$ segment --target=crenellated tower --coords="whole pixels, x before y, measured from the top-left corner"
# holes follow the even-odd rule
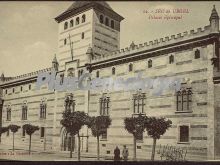
[[[66,65],[67,62],[69,66],[70,61],[77,63],[78,64],[72,64],[73,69],[77,71],[76,67],[82,67],[91,60],[88,57],[88,48],[92,54],[91,58],[98,56],[104,56],[109,53],[116,50],[120,49],[120,23],[124,18],[115,12],[106,2],[102,1],[75,1],[67,10],[55,18],[59,25],[58,38],[58,59],[60,66],[61,70],[69,68]],[[73,54],[73,61],[70,55]]]

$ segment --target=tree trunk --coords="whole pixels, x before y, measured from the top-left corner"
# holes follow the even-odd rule
[[[153,142],[152,151],[151,160],[154,161],[155,154],[156,142],[156,138],[153,138]]]
[[[80,161],[80,146],[81,142],[80,141],[80,136],[78,132],[78,161]]]
[[[13,152],[14,150],[14,131],[13,133]]]
[[[72,158],[72,154],[73,150],[72,149],[73,143],[72,142],[73,136],[71,134],[70,145],[70,158]]]
[[[99,136],[97,136],[97,160],[101,159],[100,158],[100,153],[99,140]]]
[[[31,152],[31,136],[30,134],[29,143],[29,156]]]
[[[133,136],[133,141],[134,139],[133,144],[133,148],[134,146],[133,150],[134,154],[133,152],[133,160],[136,161],[136,138],[137,137]]]

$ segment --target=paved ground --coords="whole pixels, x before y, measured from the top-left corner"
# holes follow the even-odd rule
[[[10,160],[29,161],[78,161],[77,157],[77,153],[73,153],[73,158],[70,158],[70,153],[68,152],[42,152],[32,151],[30,155],[29,156],[29,152],[27,150],[17,149],[16,147],[15,151],[12,151],[12,149],[9,149],[8,146],[3,146],[5,145],[0,144],[0,160]],[[81,160],[84,161],[97,161],[96,155],[95,154],[93,155],[86,153],[81,153]],[[100,161],[106,161],[106,159],[102,157],[101,156]]]
[[[13,160],[30,161],[78,161],[77,158],[77,153],[73,153],[73,158],[71,158],[69,157],[69,153],[58,153],[40,152],[32,152],[30,156],[28,152],[29,151],[19,150],[15,150],[14,152],[10,150],[1,150],[0,153],[0,160]],[[81,156],[81,160],[91,161],[95,161],[97,160],[96,157],[90,157],[82,153]],[[106,160],[103,158],[99,159],[102,160]]]

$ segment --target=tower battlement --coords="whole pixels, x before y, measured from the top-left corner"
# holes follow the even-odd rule
[[[138,52],[146,50],[150,50],[150,49],[159,47],[182,41],[191,39],[207,35],[211,33],[211,27],[212,26],[208,25],[204,27],[200,27],[195,30],[194,29],[180,33],[176,34],[177,35],[166,36],[163,38],[157,39],[136,45],[135,45],[132,47],[128,47],[120,49],[121,50],[114,51],[109,54],[104,55],[102,56],[96,57],[91,61],[94,62],[103,61],[116,57],[124,56],[129,54]]]
[[[32,72],[20,75],[13,77],[8,78],[1,82],[0,83],[1,84],[12,82],[22,80],[28,78],[30,78],[37,77],[39,73],[48,72],[52,71],[52,66],[51,68],[47,68]]]

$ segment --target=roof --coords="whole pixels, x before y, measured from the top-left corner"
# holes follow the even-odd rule
[[[120,21],[124,19],[124,18],[114,11],[107,2],[103,1],[75,1],[68,9],[55,18],[55,19],[58,23],[66,19],[67,18],[71,17],[72,15],[77,14],[81,12],[90,8],[97,8],[95,9],[100,10],[105,11],[105,15],[106,14],[110,12],[111,12],[111,16],[113,16],[116,20]]]
[[[85,6],[91,3],[96,3],[101,5],[105,7],[106,8],[111,9],[109,10],[113,10],[107,2],[103,1],[75,1],[66,11],[74,10],[81,7]]]

